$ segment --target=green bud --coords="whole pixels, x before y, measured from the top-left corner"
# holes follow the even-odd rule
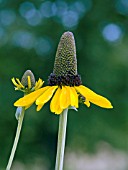
[[[32,70],[27,70],[23,75],[21,81],[22,84],[26,87],[28,87],[28,76],[30,76],[31,86],[34,87],[35,85],[35,79],[34,74],[30,71]]]

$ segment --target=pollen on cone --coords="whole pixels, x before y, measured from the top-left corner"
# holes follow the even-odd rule
[[[28,76],[30,76],[31,86],[34,87],[35,85],[35,79],[34,75],[31,70],[27,70],[23,75],[21,81],[21,82],[26,88],[28,85]]]
[[[64,77],[69,74],[74,75],[78,74],[77,73],[77,67],[76,50],[74,37],[72,32],[65,32],[62,36],[59,43],[56,54],[55,60],[53,73],[57,76],[64,76]]]

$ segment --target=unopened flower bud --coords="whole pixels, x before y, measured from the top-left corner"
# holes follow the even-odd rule
[[[26,87],[32,86],[31,87],[31,88],[35,86],[35,79],[34,74],[30,71],[32,70],[27,70],[23,75],[21,81],[22,84]]]

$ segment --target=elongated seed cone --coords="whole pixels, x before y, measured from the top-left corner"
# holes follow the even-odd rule
[[[77,67],[76,50],[74,37],[72,32],[65,32],[62,36],[59,43],[56,54],[55,60],[53,73],[57,76],[64,76],[64,77],[70,74],[73,75],[77,75]]]
[[[21,81],[21,82],[26,88],[28,85],[28,76],[30,76],[31,86],[34,87],[35,85],[35,79],[34,75],[31,70],[27,70],[23,75]]]

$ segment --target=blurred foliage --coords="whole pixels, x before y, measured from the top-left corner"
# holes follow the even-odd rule
[[[47,83],[47,79],[52,71],[57,45],[63,32],[68,30],[73,32],[75,37],[76,42],[78,65],[78,70],[82,78],[83,84],[89,87],[95,91],[109,98],[113,102],[114,109],[110,110],[106,110],[93,105],[89,108],[81,105],[78,112],[70,111],[68,119],[67,140],[67,148],[75,150],[82,150],[88,152],[95,152],[97,144],[103,141],[108,143],[115,148],[128,151],[128,106],[127,101],[128,97],[128,2],[121,0],[103,0],[57,1],[34,0],[28,1],[4,0],[0,0],[0,81],[0,129],[0,169],[4,167],[7,163],[16,130],[17,122],[15,118],[15,108],[12,103],[22,96],[22,93],[15,91],[11,81],[12,77],[20,78],[26,69],[30,69],[34,72],[36,79],[41,78]],[[58,116],[50,113],[49,104],[46,104],[40,112],[36,112],[35,105],[26,111],[21,137],[15,159],[26,163],[31,162],[38,157],[42,157],[48,165],[49,169],[53,169],[55,160],[58,125]]]

